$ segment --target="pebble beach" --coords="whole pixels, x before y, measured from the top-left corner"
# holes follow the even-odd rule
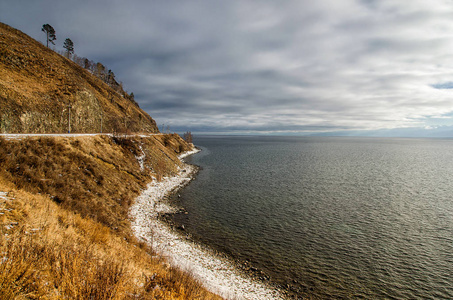
[[[144,241],[150,245],[171,264],[188,272],[203,284],[211,291],[227,299],[284,299],[278,291],[268,287],[263,283],[247,276],[243,273],[229,260],[216,254],[207,247],[194,242],[182,233],[176,231],[163,221],[159,220],[159,215],[178,211],[165,201],[166,196],[182,188],[190,182],[195,174],[197,168],[185,163],[176,176],[163,178],[160,182],[156,180],[148,184],[147,189],[142,192],[130,210],[130,214],[132,229],[136,237]],[[180,155],[180,160],[199,151],[195,150]]]

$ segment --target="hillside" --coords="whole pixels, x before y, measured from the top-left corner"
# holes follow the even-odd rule
[[[137,240],[131,231],[130,207],[149,183],[177,174],[184,166],[177,155],[193,149],[193,145],[185,142],[178,134],[141,134],[146,133],[159,133],[154,120],[137,106],[132,97],[119,88],[113,88],[83,68],[51,50],[19,31],[0,23],[0,133],[67,133],[70,114],[71,133],[91,133],[102,132],[140,132],[140,135],[92,135],[36,136],[0,135],[0,299],[219,299],[189,275],[170,265],[146,244]]]
[[[72,132],[94,133],[99,132],[122,132],[126,131],[156,133],[158,129],[155,122],[149,115],[139,108],[135,102],[116,89],[114,89],[82,67],[53,51],[27,35],[5,24],[0,23],[0,133],[59,133],[68,131],[69,105],[71,106],[70,123]]]
[[[13,184],[17,189],[47,195],[62,207],[80,214],[85,217],[89,217],[113,229],[120,234],[126,236],[130,234],[130,228],[127,216],[129,208],[139,193],[150,181],[175,174],[181,163],[176,155],[184,151],[191,150],[191,146],[176,134],[172,135],[155,135],[147,137],[136,137],[132,138],[101,136],[73,137],[31,137],[24,139],[15,139],[7,140],[0,138],[0,177]],[[139,162],[138,157],[144,157]]]
[[[0,252],[2,256],[0,263],[0,299],[218,299],[218,297],[208,292],[189,275],[167,264],[163,258],[157,255],[145,244],[137,241],[132,234],[128,215],[130,205],[150,181],[175,174],[182,164],[176,155],[192,148],[177,135],[155,135],[146,137],[118,138],[107,136],[69,137],[31,137],[24,139],[6,139],[0,136]]]

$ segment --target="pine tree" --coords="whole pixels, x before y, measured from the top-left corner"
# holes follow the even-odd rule
[[[71,39],[67,38],[64,43],[63,48],[67,49],[66,50],[67,57],[69,58],[70,54],[74,53],[74,45]]]
[[[56,40],[56,34],[54,29],[51,25],[47,24],[44,24],[42,28],[42,31],[46,33],[46,44],[48,48],[49,46],[49,42],[50,42],[54,45],[55,45],[54,40]]]

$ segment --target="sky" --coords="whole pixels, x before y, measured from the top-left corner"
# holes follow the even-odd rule
[[[453,0],[316,0],[271,0],[190,0],[186,1],[166,0],[77,0],[0,0],[0,21],[16,28],[44,43],[45,36],[41,29],[46,22],[55,28],[57,39],[55,48],[62,51],[65,38],[73,40],[76,54],[102,63],[112,70],[143,109],[155,119],[159,127],[169,127],[170,131],[206,134],[349,135],[453,136]]]

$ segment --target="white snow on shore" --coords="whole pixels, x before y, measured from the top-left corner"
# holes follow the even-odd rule
[[[205,247],[198,245],[181,234],[174,231],[168,225],[157,219],[159,213],[175,212],[176,211],[162,200],[169,193],[187,184],[191,179],[195,170],[193,166],[185,164],[179,171],[177,176],[164,178],[161,182],[153,181],[148,186],[136,200],[130,211],[132,230],[137,237],[143,239],[159,253],[168,259],[170,263],[190,273],[201,282],[211,291],[227,299],[284,299],[278,292],[267,287],[262,283],[249,278],[238,270],[233,263],[216,255]],[[195,150],[182,154],[179,159],[200,151]]]
[[[182,154],[181,154],[178,156],[181,160],[186,157],[194,154],[199,152],[200,150],[196,148],[194,148],[194,150],[189,151],[185,152]]]

